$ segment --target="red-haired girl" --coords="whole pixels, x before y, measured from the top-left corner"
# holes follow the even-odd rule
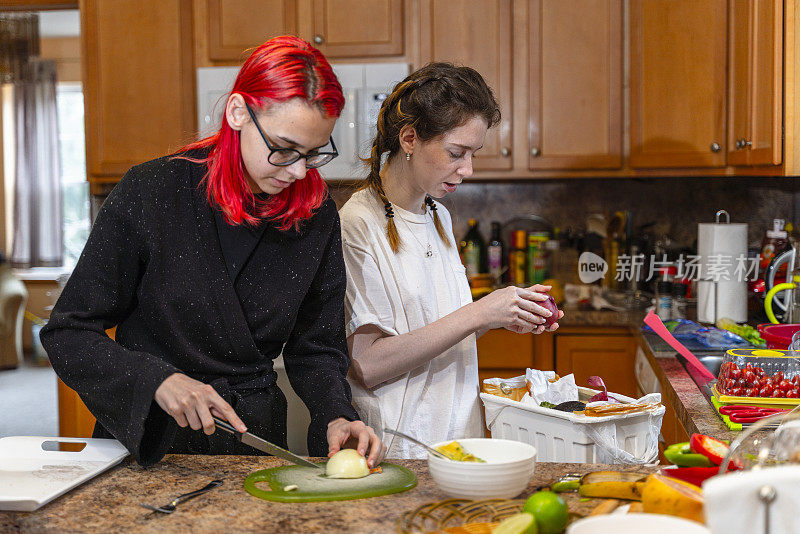
[[[272,39],[255,49],[243,65],[226,102],[223,122],[217,134],[186,147],[176,154],[138,165],[129,170],[104,203],[82,255],[41,336],[57,374],[78,393],[97,419],[94,436],[118,438],[142,465],[157,462],[165,453],[256,454],[229,434],[215,431],[213,416],[228,420],[238,431],[249,431],[286,448],[286,399],[278,387],[272,361],[282,352],[292,387],[304,401],[311,414],[308,442],[310,455],[324,456],[350,445],[366,456],[370,465],[378,465],[386,449],[354,411],[346,375],[349,363],[345,341],[343,305],[346,284],[338,214],[317,169],[338,155],[331,134],[344,103],[340,85],[323,54],[299,38],[285,36]],[[115,342],[104,331],[116,325]]]

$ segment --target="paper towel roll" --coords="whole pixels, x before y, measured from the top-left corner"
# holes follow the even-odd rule
[[[727,317],[737,322],[745,322],[747,318],[747,285],[746,276],[748,263],[742,264],[740,258],[747,258],[747,239],[748,225],[743,223],[722,224],[708,223],[699,223],[698,228],[698,251],[700,267],[698,286],[698,321],[713,324],[718,318]],[[719,294],[715,296],[715,287]]]

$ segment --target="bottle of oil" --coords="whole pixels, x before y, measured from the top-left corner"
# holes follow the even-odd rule
[[[469,229],[460,244],[460,250],[463,261],[466,268],[466,275],[470,278],[480,273],[486,273],[486,247],[485,242],[478,229],[478,221],[475,219],[469,219]]]
[[[513,232],[511,250],[509,256],[509,283],[519,286],[523,286],[526,284],[527,264],[526,260],[527,252],[527,233],[523,230],[518,230]]]

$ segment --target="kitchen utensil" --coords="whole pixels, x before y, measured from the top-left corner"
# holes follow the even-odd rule
[[[449,499],[444,501],[430,502],[422,505],[413,510],[404,513],[397,521],[397,532],[403,534],[417,534],[421,532],[446,532],[461,527],[463,531],[476,534],[484,532],[488,533],[504,519],[520,512],[525,500],[488,499],[475,501],[463,499]]]
[[[450,460],[447,456],[414,438],[408,435],[398,431],[384,428],[384,432],[398,436],[408,440],[412,442],[425,448],[429,453],[446,460]]]
[[[686,358],[688,364],[693,366],[696,370],[698,375],[707,382],[717,379],[697,358],[694,354],[685,347],[677,340],[672,335],[667,329],[659,317],[651,310],[645,317],[644,322],[657,334],[673,348]]]
[[[770,534],[770,506],[774,501],[776,497],[776,491],[771,485],[765,485],[760,488],[758,495],[763,504],[765,509],[764,526],[764,534]]]
[[[158,512],[166,514],[170,514],[174,512],[177,505],[202,494],[221,485],[224,482],[221,480],[215,480],[210,483],[201,489],[184,494],[177,497],[164,506],[158,507],[141,503],[138,505],[154,512]]]
[[[789,534],[797,531],[797,511],[800,501],[796,490],[800,481],[800,407],[788,412],[755,422],[732,441],[728,453],[719,466],[720,475],[711,478],[703,483],[704,511],[707,524],[715,532],[734,534],[758,532],[769,532],[773,534]],[[780,425],[772,432],[763,432],[767,427],[776,423]],[[722,475],[732,466],[739,468],[735,472]],[[737,514],[730,514],[731,509],[737,510]],[[748,518],[744,523],[741,518]]]
[[[714,533],[737,534],[797,534],[797,511],[800,504],[797,488],[800,483],[800,465],[783,465],[755,470],[738,471],[721,476],[712,477],[703,483],[704,513],[707,525]],[[762,500],[760,493],[764,487],[768,487]],[[770,498],[773,491],[775,496],[774,500]]]
[[[252,434],[247,431],[243,434],[235,430],[235,428],[228,423],[214,416],[215,425],[222,430],[233,434],[237,440],[261,451],[286,460],[298,465],[325,471],[324,465],[313,463],[282,448]]]
[[[784,264],[786,265],[786,273],[792,273],[795,268],[797,253],[795,246],[788,248],[773,258],[767,268],[764,276],[765,290],[770,291],[775,285],[776,274],[780,271]],[[774,304],[783,312],[787,311],[787,306],[791,304],[791,293],[786,293],[781,297],[774,298]]]
[[[783,409],[760,407],[752,405],[727,405],[719,407],[719,412],[724,415],[728,415],[731,421],[737,423],[751,423],[763,418],[772,416],[779,413],[784,413],[788,411]]]
[[[416,486],[417,478],[415,474],[406,468],[385,462],[380,465],[382,472],[371,474],[363,478],[353,479],[336,479],[327,477],[320,473],[318,469],[292,465],[257,471],[249,475],[244,482],[244,489],[253,496],[269,501],[293,503],[333,501],[359,499],[391,494],[405,491]],[[268,483],[271,491],[258,488],[259,483]],[[293,485],[298,487],[292,491],[285,488]]]
[[[0,510],[19,511],[33,511],[86,481],[119,463],[130,453],[118,440],[50,437],[12,436],[0,438]],[[84,448],[76,453],[59,449],[58,443],[85,444]]]
[[[800,318],[800,291],[795,290],[800,282],[800,273],[794,272],[788,277],[790,281],[773,286],[766,294],[764,301],[764,306],[766,314],[771,323],[776,324],[780,324],[773,311],[773,300],[776,294],[782,291],[786,291],[787,293],[784,299],[786,303],[786,310],[783,316],[783,322],[788,323],[797,323]]]
[[[601,515],[585,517],[574,522],[567,527],[566,534],[592,534],[613,532],[615,534],[640,534],[644,531],[648,534],[673,534],[677,532],[684,534],[711,534],[710,530],[697,522],[672,516],[648,513],[630,513],[624,514]]]
[[[724,406],[714,395],[711,388],[710,389],[707,384],[703,389],[703,393],[709,401],[709,403],[713,406],[716,413],[729,430],[741,431],[756,423],[761,420],[751,423],[739,423],[731,421],[729,416],[721,413],[719,410]],[[777,421],[773,421],[765,428],[776,428],[778,425]],[[778,406],[762,405],[766,408],[779,408]],[[748,398],[748,402],[753,399]]]
[[[535,468],[537,449],[531,445],[522,442],[502,439],[470,438],[457,440],[465,451],[482,459],[485,463],[455,461],[444,459],[429,453],[428,458],[428,469],[436,485],[444,492],[453,497],[471,499],[500,498],[512,498],[518,495],[528,487]],[[432,445],[434,448],[450,443],[450,440]]]

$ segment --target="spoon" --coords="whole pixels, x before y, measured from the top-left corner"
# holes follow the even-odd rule
[[[403,438],[423,447],[428,450],[432,454],[440,458],[453,461],[452,460],[440,452],[412,437],[408,435],[398,431],[385,428],[382,430],[387,433],[395,435]]]

